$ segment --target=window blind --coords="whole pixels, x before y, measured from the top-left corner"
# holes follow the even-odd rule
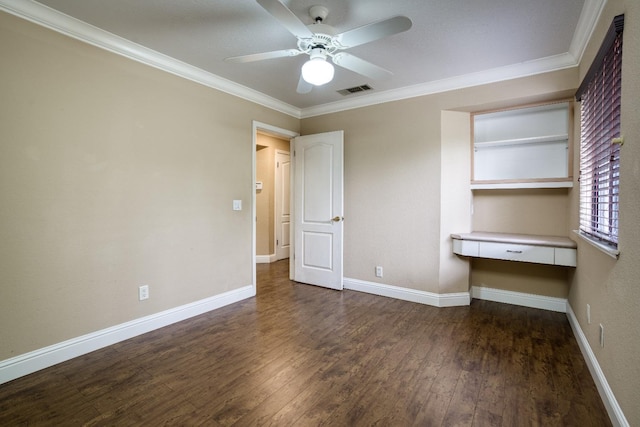
[[[622,41],[623,15],[615,19],[601,49],[576,95],[577,100],[581,102],[580,196],[580,230],[592,238],[614,247],[618,245],[619,195],[620,171],[620,145],[612,141],[620,136]]]

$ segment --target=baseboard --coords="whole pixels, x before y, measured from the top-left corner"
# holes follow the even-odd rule
[[[484,287],[472,286],[471,292],[472,298],[491,301],[511,304],[533,308],[543,309],[557,312],[566,313],[567,300],[563,298],[558,298],[518,292],[497,289]]]
[[[256,263],[271,263],[276,261],[276,254],[272,254],[268,255],[256,255]]]
[[[566,313],[576,339],[601,397],[606,408],[612,423],[615,426],[627,427],[629,424],[613,393],[584,333],[581,328],[576,316],[569,303],[567,303],[567,308]]]
[[[247,286],[238,289],[151,315],[75,338],[5,360],[0,362],[0,384],[4,383],[79,356],[125,340],[216,309],[251,297],[255,295],[255,286]]]
[[[344,278],[343,283],[345,289],[353,290],[392,298],[424,304],[439,307],[464,306],[470,304],[470,295],[468,292],[440,294],[416,290],[378,283],[364,281],[356,279]]]

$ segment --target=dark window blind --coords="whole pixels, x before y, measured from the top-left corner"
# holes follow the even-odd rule
[[[620,144],[612,142],[620,136],[622,40],[623,16],[618,16],[615,20],[595,60],[576,95],[577,100],[581,102],[580,196],[580,231],[601,242],[617,248],[618,238],[620,163]]]

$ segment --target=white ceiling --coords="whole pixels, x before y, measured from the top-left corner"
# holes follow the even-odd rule
[[[42,4],[128,40],[269,96],[302,111],[347,101],[337,90],[364,84],[372,86],[375,90],[347,98],[408,96],[412,93],[435,91],[440,87],[469,85],[574,66],[579,59],[604,0],[282,0],[304,23],[312,24],[308,9],[317,4],[327,7],[330,12],[325,22],[340,32],[397,15],[406,15],[414,24],[409,31],[353,48],[349,52],[393,72],[393,78],[386,81],[375,81],[338,67],[333,81],[306,94],[297,94],[296,89],[301,65],[308,58],[304,55],[243,64],[224,62],[227,57],[296,47],[296,39],[254,0],[37,0]]]

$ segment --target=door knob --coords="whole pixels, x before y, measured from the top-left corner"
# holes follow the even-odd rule
[[[335,216],[332,220],[334,222],[338,222],[344,220],[344,217],[339,216]]]

